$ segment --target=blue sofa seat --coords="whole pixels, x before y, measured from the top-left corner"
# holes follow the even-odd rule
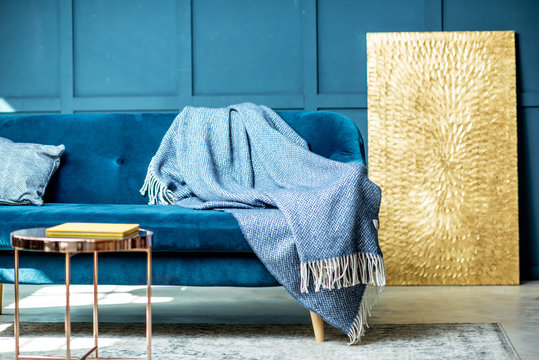
[[[205,211],[188,209],[176,206],[166,206],[160,205],[152,206],[136,204],[81,204],[49,203],[42,206],[31,207],[26,205],[23,209],[17,206],[0,206],[0,249],[10,249],[10,232],[20,229],[32,227],[48,227],[56,225],[61,221],[68,222],[100,222],[139,223],[141,227],[151,229],[155,235],[152,250],[167,252],[253,252],[242,234],[234,217],[230,214],[217,211]]]

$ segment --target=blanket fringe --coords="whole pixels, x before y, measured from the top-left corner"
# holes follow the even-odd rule
[[[140,192],[144,197],[147,193],[149,200],[148,204],[153,205],[169,205],[174,203],[178,200],[172,191],[168,189],[166,185],[161,183],[161,182],[154,174],[150,165],[143,185],[141,189],[140,188]]]
[[[348,333],[347,334],[350,341],[347,345],[352,345],[358,343],[361,337],[365,333],[365,328],[369,328],[367,319],[371,316],[371,310],[378,298],[383,289],[383,286],[367,285],[361,303],[360,308]]]
[[[311,276],[313,278],[315,293],[323,289],[330,290],[353,286],[360,284],[366,284],[380,286],[385,286],[385,267],[383,258],[379,255],[366,253],[358,253],[334,258],[304,263],[300,264],[300,274],[301,280],[300,291],[307,294]]]

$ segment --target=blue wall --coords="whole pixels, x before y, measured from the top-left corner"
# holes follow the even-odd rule
[[[539,160],[532,155],[539,150],[539,108],[539,0],[203,0],[0,0],[0,97],[17,112],[177,111],[186,105],[205,106],[221,106],[244,101],[252,101],[280,109],[325,109],[342,113],[353,119],[367,137],[366,64],[365,32],[465,30],[516,30],[517,37],[520,193],[521,215],[521,258],[523,278],[539,278],[539,181]]]

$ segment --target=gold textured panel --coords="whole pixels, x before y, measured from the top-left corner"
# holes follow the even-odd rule
[[[369,168],[370,178],[382,188],[383,196],[380,214],[380,242],[386,262],[388,283],[393,285],[478,284],[519,284],[518,242],[519,238],[518,219],[515,36],[513,31],[494,32],[371,33],[367,35]]]

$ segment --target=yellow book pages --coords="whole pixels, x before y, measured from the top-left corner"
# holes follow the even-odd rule
[[[128,224],[106,223],[65,223],[63,224],[52,227],[46,229],[46,235],[50,237],[54,236],[65,237],[123,237],[134,233],[139,230],[139,224]]]

